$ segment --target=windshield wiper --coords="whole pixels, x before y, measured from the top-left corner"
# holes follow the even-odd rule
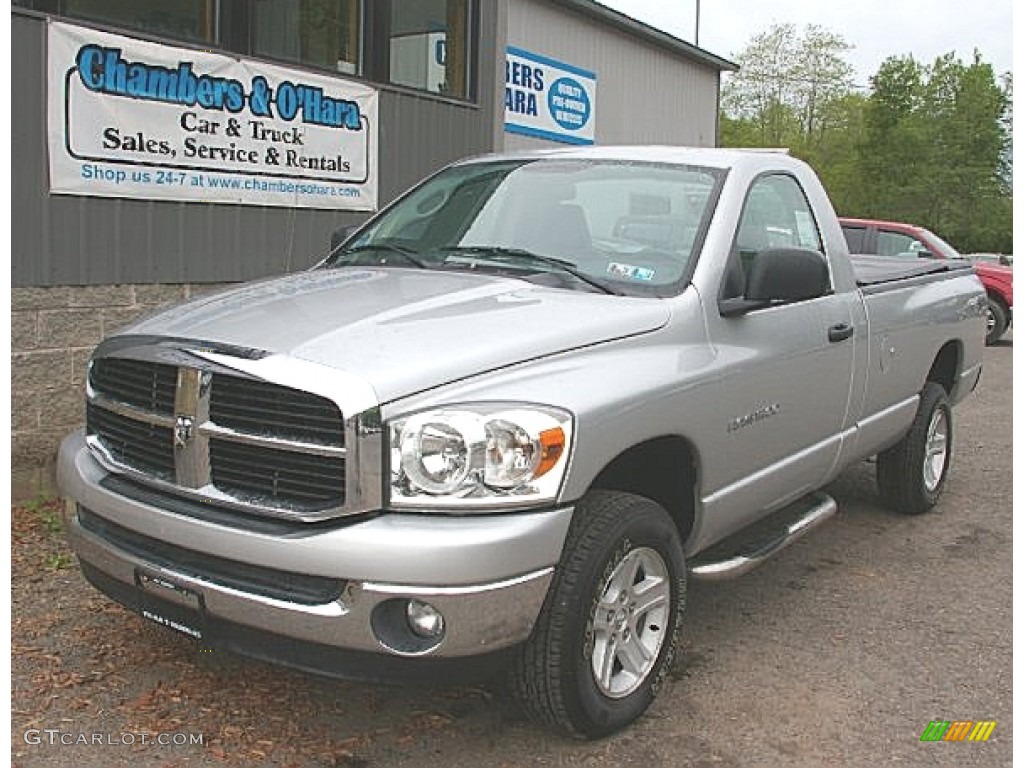
[[[351,255],[355,255],[360,253],[379,252],[396,255],[400,257],[405,261],[421,269],[430,269],[429,265],[418,257],[416,252],[411,249],[392,243],[369,243],[355,246],[338,251],[335,256],[335,260]]]
[[[562,271],[608,295],[623,295],[600,281],[581,272],[573,262],[532,252],[524,249],[498,246],[482,246],[454,246],[440,249],[447,252],[474,254],[505,257],[510,260],[520,259],[552,268],[558,271]]]

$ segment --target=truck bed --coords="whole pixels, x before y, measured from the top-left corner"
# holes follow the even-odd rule
[[[859,254],[853,254],[851,258],[858,286],[862,288],[873,288],[877,291],[880,286],[904,280],[946,273],[959,273],[973,269],[970,262],[947,261],[923,258],[908,259]]]

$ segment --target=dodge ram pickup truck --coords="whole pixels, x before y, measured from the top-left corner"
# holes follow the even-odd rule
[[[986,295],[968,263],[850,259],[839,222],[818,179],[806,165],[782,153],[637,147],[571,149],[476,158],[446,167],[339,240],[329,257],[309,271],[249,284],[166,310],[104,339],[90,358],[86,390],[86,425],[61,444],[57,480],[68,500],[68,531],[85,576],[97,588],[142,616],[212,646],[334,676],[404,680],[440,674],[506,674],[510,690],[533,719],[584,738],[609,734],[638,718],[655,698],[673,661],[689,581],[741,574],[836,513],[836,502],[821,489],[849,465],[875,456],[881,500],[903,514],[921,514],[937,503],[953,458],[953,406],[972,391],[981,375]]]

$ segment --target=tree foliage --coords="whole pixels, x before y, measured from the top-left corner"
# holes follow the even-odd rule
[[[999,78],[977,51],[970,63],[965,64],[950,53],[925,66],[908,55],[887,58],[872,78],[868,93],[857,93],[852,84],[852,69],[843,57],[852,48],[842,37],[811,25],[800,34],[793,25],[778,25],[755,37],[736,58],[741,68],[722,89],[721,145],[787,147],[818,170],[840,214],[908,221],[933,229],[965,252],[980,250],[1012,252],[1011,129],[1012,81],[1009,74]]]
[[[754,37],[751,42],[736,58],[741,69],[728,80],[723,90],[723,108],[729,116],[749,122],[758,129],[761,141],[775,146],[796,136],[807,142],[827,129],[829,104],[849,93],[852,87],[853,69],[842,57],[852,47],[840,37],[818,26],[808,25],[801,35],[793,24],[775,25],[766,32]]]

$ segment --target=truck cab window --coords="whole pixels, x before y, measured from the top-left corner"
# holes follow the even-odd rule
[[[752,185],[742,212],[723,283],[722,298],[737,298],[743,295],[747,272],[751,263],[758,254],[765,249],[787,247],[802,248],[824,252],[817,222],[800,185],[791,175],[772,174],[757,179]]]

